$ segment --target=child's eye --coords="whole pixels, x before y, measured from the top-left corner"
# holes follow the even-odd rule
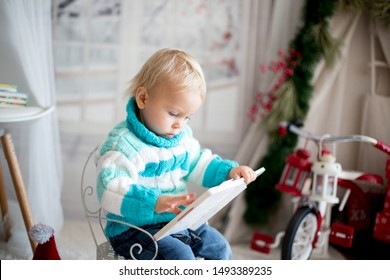
[[[191,118],[187,116],[185,119],[187,120],[191,120]]]
[[[169,112],[169,115],[172,116],[177,117],[178,115],[178,113]]]

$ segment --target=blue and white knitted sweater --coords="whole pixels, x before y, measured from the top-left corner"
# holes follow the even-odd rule
[[[201,149],[198,141],[193,138],[191,129],[188,125],[181,133],[169,139],[158,136],[146,128],[138,119],[136,115],[136,106],[134,98],[131,98],[127,105],[127,121],[120,122],[109,134],[107,138],[101,145],[96,153],[97,175],[97,195],[102,207],[109,213],[106,217],[127,222],[137,226],[149,225],[164,222],[168,222],[176,216],[172,213],[155,213],[154,209],[157,198],[161,195],[181,195],[187,193],[186,182],[208,188],[218,185],[227,179],[228,171],[239,164],[230,160],[224,160],[207,149]],[[105,231],[109,238],[120,234],[128,229],[124,224],[108,222]]]

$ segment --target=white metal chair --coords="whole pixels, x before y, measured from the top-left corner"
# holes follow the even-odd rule
[[[108,239],[104,234],[104,227],[107,221],[111,221],[124,224],[141,231],[150,237],[155,246],[155,253],[152,259],[156,258],[158,250],[158,246],[156,241],[152,235],[143,229],[131,224],[126,223],[122,221],[114,220],[106,217],[104,211],[101,207],[97,197],[96,188],[96,167],[92,159],[99,146],[96,146],[90,153],[84,165],[81,178],[81,198],[85,215],[96,247],[96,258],[99,260],[112,260],[125,259],[125,258],[115,253]],[[141,253],[143,248],[140,244],[134,244],[130,249],[130,255],[133,259],[137,259],[136,255]]]

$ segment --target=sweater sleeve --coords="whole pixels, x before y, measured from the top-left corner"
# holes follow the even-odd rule
[[[238,166],[238,163],[232,160],[222,159],[219,155],[213,154],[211,150],[207,149],[202,149],[198,141],[194,138],[192,136],[191,130],[187,131],[188,135],[188,151],[190,163],[189,171],[187,175],[184,179],[193,184],[200,185],[208,188],[216,186],[220,184],[226,180],[229,172],[232,168]]]

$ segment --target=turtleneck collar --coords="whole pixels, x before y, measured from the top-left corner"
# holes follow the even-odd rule
[[[138,120],[137,115],[137,107],[134,97],[131,97],[128,102],[127,107],[126,105],[127,117],[126,122],[127,128],[143,141],[149,144],[159,147],[170,148],[176,146],[183,137],[183,131],[171,138],[164,138],[157,135],[153,132],[148,129],[145,125]]]

